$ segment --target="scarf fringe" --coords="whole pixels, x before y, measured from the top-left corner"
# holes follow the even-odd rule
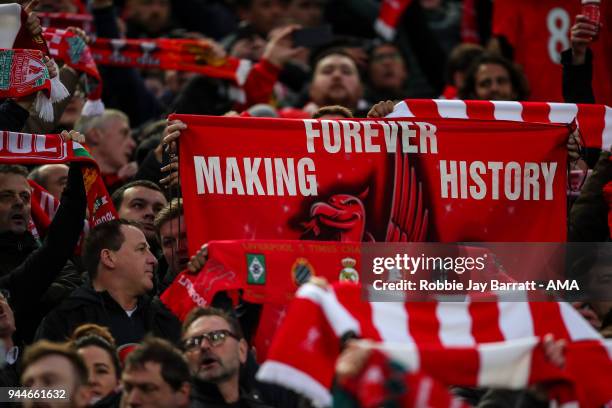
[[[51,79],[51,84],[50,99],[52,103],[55,103],[63,100],[70,96],[70,93],[61,81],[59,77],[59,69],[54,60],[53,63],[55,65],[58,75],[52,78]]]
[[[85,103],[82,109],[81,114],[88,117],[95,116],[99,116],[103,114],[105,107],[101,99],[96,99],[94,100],[88,99]]]
[[[37,94],[34,105],[35,110],[38,114],[40,118],[46,122],[50,123],[54,121],[54,113],[53,106],[50,99],[46,96],[44,92],[39,91]]]

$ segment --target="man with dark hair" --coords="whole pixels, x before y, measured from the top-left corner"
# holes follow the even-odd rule
[[[345,107],[354,112],[358,111],[358,104],[363,94],[363,88],[358,69],[356,64],[349,54],[338,48],[334,48],[326,51],[319,56],[316,60],[313,77],[309,89],[309,94],[312,104],[307,105],[305,109],[312,105],[313,111],[322,106],[331,105],[340,105]]]
[[[248,345],[243,335],[237,320],[224,311],[214,308],[195,308],[186,318],[183,325],[182,343],[185,356],[194,379],[192,397],[192,407],[231,406],[237,405],[253,407],[266,407],[259,392],[247,386],[246,381],[241,382],[241,366],[247,362]]]
[[[8,290],[11,294],[11,305],[17,324],[16,341],[30,342],[39,323],[47,311],[58,304],[82,283],[81,277],[70,261],[83,229],[86,207],[86,195],[79,163],[72,163],[69,170],[67,185],[62,197],[60,206],[41,245],[28,229],[31,216],[31,189],[27,181],[28,170],[23,166],[2,164],[0,168],[0,288]]]
[[[128,355],[122,377],[123,392],[122,407],[186,408],[190,406],[190,375],[189,368],[184,358],[179,351],[166,341],[158,338],[148,338]]]
[[[127,18],[127,34],[129,38],[136,38],[140,37],[147,38],[152,38],[161,36],[168,33],[174,26],[171,16],[171,0],[128,0],[126,3],[125,14]]]
[[[350,110],[343,106],[337,105],[333,105],[331,106],[324,106],[318,109],[312,116],[313,119],[348,119],[353,118],[353,114]]]
[[[375,102],[389,99],[394,100],[403,100],[406,96],[406,82],[408,78],[408,72],[404,56],[397,45],[390,42],[384,42],[373,45],[369,51],[368,72],[368,79],[369,84],[367,101]]]
[[[526,100],[528,93],[527,81],[522,72],[509,61],[502,57],[495,54],[484,53],[477,59],[476,59],[467,72],[463,86],[459,91],[458,96],[462,99],[491,100],[522,101]]]
[[[254,30],[265,38],[272,29],[278,26],[282,23],[282,19],[286,9],[286,3],[282,0],[238,0],[236,2],[238,15],[240,20],[252,26]]]
[[[4,360],[4,364],[0,369],[0,387],[14,387],[20,385],[19,376],[20,365],[21,352],[20,348],[16,345],[13,338],[16,328],[14,314],[9,303],[10,294],[5,290],[0,290],[0,341],[2,345],[4,355],[0,355],[0,360]]]
[[[151,246],[156,245],[156,231],[154,225],[154,219],[158,212],[167,204],[167,200],[158,185],[148,180],[136,180],[119,187],[112,195],[112,200],[115,207],[120,218],[139,223],[148,241]]]
[[[129,221],[119,219],[100,224],[91,230],[83,248],[83,261],[88,272],[90,281],[78,289],[57,308],[49,313],[40,326],[37,337],[53,340],[62,340],[68,338],[75,328],[84,323],[94,323],[109,327],[119,347],[132,343],[139,343],[148,332],[173,341],[178,341],[180,333],[180,324],[176,317],[156,298],[149,297],[147,293],[153,289],[154,270],[157,263],[141,230]]]
[[[187,245],[187,239],[183,213],[182,199],[173,199],[156,216],[154,225],[161,248],[163,256],[168,266],[167,271],[158,271],[158,277],[160,281],[158,290],[160,294],[172,283],[177,274],[186,268],[189,261],[189,255]]]
[[[46,190],[57,199],[61,200],[61,195],[67,183],[68,177],[68,166],[64,164],[47,164],[45,165],[39,166],[30,172],[28,178],[35,182]]]
[[[446,99],[456,99],[458,90],[462,88],[465,81],[465,78],[468,70],[476,59],[484,53],[483,47],[477,44],[469,43],[463,43],[458,45],[451,51],[446,67],[446,86],[442,96]]]
[[[61,398],[45,400],[44,406],[52,408],[57,407],[70,407],[79,408],[88,406],[89,397],[88,376],[87,368],[79,355],[67,344],[59,344],[46,341],[41,341],[32,345],[26,350],[23,361],[22,385],[33,390],[42,389],[48,390]],[[27,408],[40,405],[33,400],[22,403]]]

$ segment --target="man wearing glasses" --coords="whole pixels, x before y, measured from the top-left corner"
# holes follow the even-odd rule
[[[249,385],[248,375],[240,375],[247,360],[248,350],[248,344],[244,338],[238,321],[227,313],[219,309],[211,308],[193,310],[184,321],[183,328],[182,345],[191,373],[194,377],[192,391],[192,407],[219,407],[234,406],[263,408],[272,406],[265,403],[261,395]]]

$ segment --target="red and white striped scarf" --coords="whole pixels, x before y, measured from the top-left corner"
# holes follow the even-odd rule
[[[612,145],[612,108],[604,105],[536,102],[494,101],[428,99],[406,99],[396,105],[394,111],[387,117],[392,118],[404,117],[437,118],[477,119],[488,120],[504,120],[535,123],[553,123],[572,124],[574,120],[580,130],[584,143],[588,147],[609,149]]]
[[[348,332],[383,343],[383,349],[402,362],[413,371],[420,371],[448,385],[521,389],[545,380],[560,380],[572,386],[571,393],[550,395],[563,403],[574,398],[584,406],[601,406],[612,399],[612,363],[600,335],[567,303],[549,302],[509,301],[477,302],[386,302],[370,303],[362,300],[362,291],[358,285],[343,283],[327,291],[309,283],[301,287],[272,343],[268,356],[258,374],[258,380],[278,383],[307,395],[316,405],[323,406],[332,403],[329,391],[334,375],[334,364],[340,352],[340,338]],[[569,343],[566,354],[567,364],[562,371],[545,360],[539,339],[549,333],[558,339],[566,339]]]
[[[389,41],[394,38],[397,26],[402,15],[413,0],[383,0],[380,7],[379,14],[374,24],[374,29],[380,36]]]

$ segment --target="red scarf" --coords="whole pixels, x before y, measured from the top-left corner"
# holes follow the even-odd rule
[[[383,0],[379,10],[379,14],[375,22],[374,27],[375,31],[381,36],[387,40],[391,40],[395,37],[396,28],[402,15],[408,6],[411,4],[412,0]]]
[[[34,106],[41,118],[48,122],[53,121],[53,108],[49,99],[51,94],[52,84],[47,67],[43,61],[43,53],[37,50],[23,49],[0,49],[0,64],[3,70],[3,75],[0,79],[0,98],[14,98],[18,99],[31,94],[36,94],[36,97]]]
[[[40,18],[42,27],[50,27],[62,29],[65,29],[69,27],[75,27],[83,29],[87,34],[95,34],[95,29],[93,23],[93,17],[89,14],[82,14],[66,13],[52,12],[48,13],[42,12],[37,12],[37,16]]]
[[[44,238],[53,219],[60,205],[60,201],[42,187],[32,180],[27,180],[32,188],[31,205],[31,214],[30,231],[37,239]],[[89,229],[89,222],[85,220],[83,232],[75,249],[75,254],[80,255],[84,238]]]
[[[45,28],[43,34],[49,48],[50,53],[53,57],[63,61],[67,65],[79,72],[85,74],[87,79],[87,98],[88,100],[83,108],[83,115],[88,116],[99,115],[103,113],[104,107],[101,100],[102,88],[102,80],[95,62],[92,56],[89,46],[84,42],[82,38],[72,32],[60,29],[52,28]]]
[[[469,43],[473,43],[477,44],[480,43],[480,37],[477,30],[477,19],[475,7],[474,0],[463,0],[462,8],[461,31],[461,36],[462,42]]]
[[[408,117],[433,118],[444,118],[510,121],[532,123],[554,123],[571,125],[577,124],[586,147],[599,148],[607,148],[612,145],[612,108],[604,105],[542,102],[526,102],[475,100],[415,99],[406,99],[396,105],[393,112],[387,118],[404,118]]]
[[[19,164],[40,164],[65,163],[75,161],[84,163],[82,170],[90,217],[89,221],[92,226],[117,218],[116,212],[109,195],[100,176],[100,172],[96,163],[84,146],[74,141],[67,142],[58,134],[40,135],[4,131],[0,131],[0,162]]]
[[[102,65],[123,66],[149,69],[154,68],[166,70],[176,70],[194,72],[215,78],[233,80],[239,85],[243,85],[250,70],[250,63],[245,60],[241,60],[231,57],[215,58],[207,40],[177,39],[117,39],[97,38],[90,46],[94,58],[97,64]]]
[[[0,49],[0,64],[3,70],[3,74],[0,80],[0,98],[20,98],[42,90],[49,97],[51,86],[48,69],[43,61],[43,53],[37,50],[23,49]]]
[[[5,19],[7,28],[4,35],[13,40],[12,44],[8,44],[4,37],[5,47],[13,49],[23,49],[38,50],[44,55],[50,56],[49,50],[45,41],[41,35],[33,36],[27,28],[27,24],[28,14],[17,4],[10,4],[6,5],[0,5],[0,15]],[[64,99],[70,95],[64,85],[60,81],[59,76],[50,79],[50,86],[48,92],[42,94],[38,94],[35,104],[35,109],[39,113],[41,118],[49,122],[53,121],[53,110],[51,103],[57,102]],[[4,85],[2,88],[8,89]]]
[[[575,399],[584,407],[602,406],[612,399],[612,362],[603,345],[601,336],[567,303],[511,301],[471,302],[389,302],[369,303],[363,300],[361,286],[343,283],[327,290],[308,284],[300,288],[281,326],[275,333],[269,353],[257,376],[260,381],[274,382],[306,394],[319,405],[328,405],[331,397],[328,391],[334,376],[334,366],[339,353],[340,338],[350,331],[360,337],[382,343],[382,350],[405,365],[412,372],[422,372],[447,385],[520,389],[545,381],[562,381],[562,386],[550,390],[549,398],[564,402]],[[565,367],[560,369],[546,361],[539,339],[548,333],[568,342]]]
[[[353,404],[338,399],[338,393],[334,393],[334,407],[341,408],[375,408],[383,406],[411,407],[418,408],[422,407],[437,408],[466,408],[470,406],[451,395],[445,385],[428,375],[408,372],[405,367],[392,360],[381,351],[373,350],[367,358],[366,362],[358,374],[354,377],[346,378],[339,382],[340,390],[348,394],[355,400]]]

